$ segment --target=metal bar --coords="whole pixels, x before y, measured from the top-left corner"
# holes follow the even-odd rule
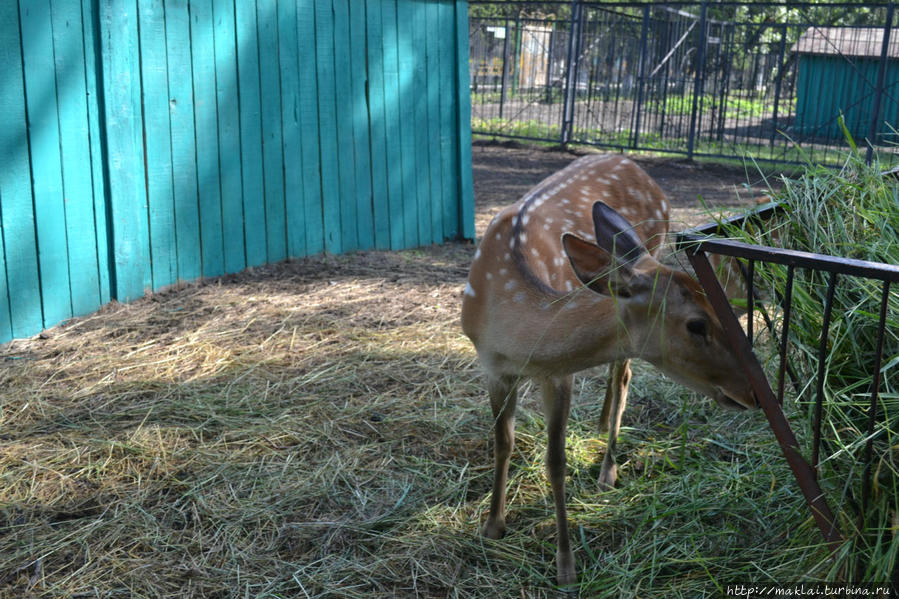
[[[872,458],[874,429],[876,420],[881,374],[881,367],[886,325],[886,318],[889,299],[890,281],[883,283],[879,320],[879,328],[873,372],[874,377],[871,386],[871,401],[869,409],[869,416],[867,434],[867,439],[864,452],[864,477],[862,481],[862,498],[861,509],[859,513],[859,528],[862,529],[863,517],[870,498],[872,471]]]
[[[770,147],[773,148],[776,134],[777,134],[779,105],[783,75],[783,69],[786,46],[787,28],[787,24],[781,24],[781,38],[779,48],[779,55],[777,73],[775,77],[775,91],[772,122],[770,140]]]
[[[552,27],[550,31],[549,42],[549,46],[547,50],[547,61],[545,83],[545,101],[548,106],[552,104],[552,71],[553,57],[554,43],[557,32],[557,21],[552,21]]]
[[[504,24],[505,36],[503,40],[503,68],[501,82],[501,91],[499,111],[499,118],[502,122],[505,103],[508,97],[508,87],[510,60],[509,39],[509,20],[507,17]]]
[[[880,119],[882,97],[884,94],[884,82],[893,17],[894,9],[894,3],[890,2],[887,7],[886,23],[885,23],[877,78],[876,89],[869,133],[869,141],[866,154],[866,161],[869,165],[873,158],[874,146]]]
[[[721,240],[698,236],[687,233],[680,233],[677,239],[677,248],[682,249],[692,246],[715,253],[805,268],[809,268],[842,274],[893,282],[899,282],[899,266],[854,259],[828,256],[801,251],[753,245],[731,240]]]
[[[738,320],[732,311],[728,300],[718,281],[705,253],[694,246],[687,251],[687,255],[697,277],[706,292],[709,301],[716,313],[732,346],[735,350],[755,393],[756,397],[768,420],[772,430],[810,508],[815,521],[832,551],[838,549],[843,539],[810,464],[800,454],[798,442],[768,382],[762,367],[755,356]]]
[[[643,8],[643,19],[641,29],[641,51],[639,73],[639,80],[636,106],[634,107],[635,115],[635,120],[632,146],[636,149],[639,145],[639,140],[644,93],[645,82],[645,72],[648,50],[647,46],[648,36],[648,28],[650,16],[650,5],[646,4]]]
[[[754,345],[754,298],[754,280],[755,260],[749,260],[748,269],[746,277],[747,287],[747,335],[751,346]]]
[[[681,234],[691,236],[698,236],[719,235],[726,231],[727,227],[735,225],[737,226],[741,225],[748,220],[756,220],[760,222],[766,220],[779,213],[784,211],[784,207],[775,202],[770,202],[748,212],[695,227],[684,230]]]
[[[567,60],[566,65],[566,83],[565,88],[560,142],[564,147],[570,140],[577,82],[576,81],[576,67],[578,60],[577,54],[578,50],[580,31],[579,23],[580,23],[582,7],[581,0],[571,0],[571,17]]]
[[[694,84],[694,88],[687,153],[688,158],[692,159],[695,146],[698,114],[700,105],[700,97],[702,93],[705,74],[705,57],[706,43],[708,34],[707,29],[707,2],[703,1],[701,6],[700,27],[700,39],[698,47],[696,73]]]
[[[824,307],[822,330],[818,356],[815,403],[813,419],[813,449],[811,465],[816,474],[819,463],[821,436],[821,425],[823,405],[824,385],[824,379],[826,368],[827,343],[832,312],[833,301],[837,278],[837,273],[830,273],[830,277]]]
[[[788,265],[787,278],[784,297],[782,298],[783,318],[781,330],[780,349],[780,360],[777,378],[778,378],[777,399],[779,405],[783,406],[784,386],[784,379],[787,368],[787,359],[786,355],[788,347],[790,318],[792,309],[792,295],[794,275],[794,265]]]

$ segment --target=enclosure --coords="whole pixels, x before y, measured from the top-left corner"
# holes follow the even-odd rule
[[[860,142],[868,139],[886,164],[893,159],[896,138],[892,127],[899,105],[894,4],[880,3],[666,2],[494,2],[473,0],[470,30],[473,131],[482,135],[703,156],[803,162],[806,156],[819,163],[836,163],[847,143],[837,118],[844,114],[851,134]]]
[[[6,293],[0,295],[0,335],[23,337],[62,320],[41,333],[0,345],[0,596],[19,597],[289,597],[555,597],[553,504],[544,472],[545,425],[536,392],[523,388],[510,491],[509,535],[493,543],[476,534],[490,501],[491,416],[474,350],[458,328],[460,296],[475,249],[471,242],[498,210],[575,158],[567,152],[509,145],[470,144],[464,124],[469,96],[503,115],[489,134],[645,150],[658,131],[659,148],[693,157],[739,154],[737,147],[766,148],[763,158],[795,159],[774,129],[796,121],[798,52],[789,51],[793,39],[848,14],[848,5],[798,5],[785,21],[738,24],[739,13],[770,4],[540,3],[570,9],[565,13],[492,18],[490,34],[508,60],[465,68],[465,2],[321,0],[271,3],[82,1],[3,4],[4,117],[16,125],[1,132],[0,208]],[[808,399],[786,400],[782,408],[804,446],[827,447],[812,462],[849,464],[848,471],[819,478],[843,534],[855,541],[851,574],[822,534],[762,413],[727,413],[643,365],[637,367],[620,442],[620,486],[603,491],[595,484],[606,442],[597,430],[605,370],[578,377],[568,438],[570,526],[576,540],[581,596],[689,597],[721,595],[740,583],[820,582],[887,570],[896,564],[895,383],[886,375],[883,393],[853,388],[849,421],[829,420],[842,401],[825,403],[830,447],[810,438]],[[670,196],[673,232],[755,205],[758,194],[796,189],[775,170],[635,155]],[[767,301],[774,325],[757,335],[764,373],[777,378],[777,353],[763,353],[788,326],[777,301]],[[886,24],[880,47],[889,56],[893,6],[879,4],[859,13],[859,28]],[[559,130],[505,127],[538,106],[558,118]],[[803,141],[804,155],[829,162],[838,156],[823,129]],[[876,537],[853,511],[859,472],[865,476]],[[890,114],[890,68],[882,67],[875,83],[883,115]],[[876,118],[868,123],[879,155],[890,155]],[[554,70],[564,55],[590,58],[575,69]],[[895,347],[895,308],[879,322]],[[882,356],[884,373],[899,365],[896,352]],[[669,253],[667,263],[690,268],[683,254]],[[871,432],[858,428],[859,413],[876,424]],[[775,109],[770,118],[742,100]],[[596,129],[610,114],[622,124]],[[884,306],[898,297],[886,286]]]

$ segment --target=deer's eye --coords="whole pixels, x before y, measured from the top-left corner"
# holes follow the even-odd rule
[[[707,337],[708,333],[708,325],[706,319],[692,319],[687,321],[686,325],[687,329],[691,334],[703,337],[703,338]]]

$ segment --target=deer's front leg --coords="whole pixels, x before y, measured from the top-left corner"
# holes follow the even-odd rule
[[[610,368],[610,374],[605,401],[601,418],[600,429],[607,425],[609,434],[606,453],[604,457],[599,478],[599,484],[602,488],[611,489],[617,480],[617,467],[615,453],[622,415],[625,410],[631,374],[629,360],[617,361]]]
[[[492,539],[501,538],[505,531],[506,490],[510,458],[514,445],[515,412],[517,397],[517,381],[509,378],[491,378],[488,383],[488,391],[494,418],[493,424],[495,439],[494,451],[495,463],[493,489],[489,515],[481,530],[483,535]]]
[[[552,489],[556,511],[557,529],[557,580],[560,585],[569,585],[576,583],[576,569],[570,541],[567,518],[565,487],[566,466],[565,445],[566,429],[569,412],[572,381],[572,376],[545,379],[542,383],[542,389],[548,436],[546,461],[548,474]]]

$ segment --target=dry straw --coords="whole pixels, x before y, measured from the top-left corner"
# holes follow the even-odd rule
[[[491,478],[490,417],[473,350],[458,327],[459,300],[473,248],[463,244],[415,251],[366,253],[291,262],[166,291],[127,305],[114,304],[32,338],[0,347],[0,597],[554,597],[554,526],[549,489],[543,473],[544,424],[537,402],[527,388],[522,399],[510,485],[509,536],[499,541],[484,541],[476,533],[488,499]],[[580,378],[569,431],[570,509],[583,596],[693,597],[717,593],[728,581],[809,579],[826,571],[826,559],[807,512],[761,416],[730,415],[639,366],[622,435],[619,488],[603,493],[595,483],[605,444],[597,431],[602,379]]]

